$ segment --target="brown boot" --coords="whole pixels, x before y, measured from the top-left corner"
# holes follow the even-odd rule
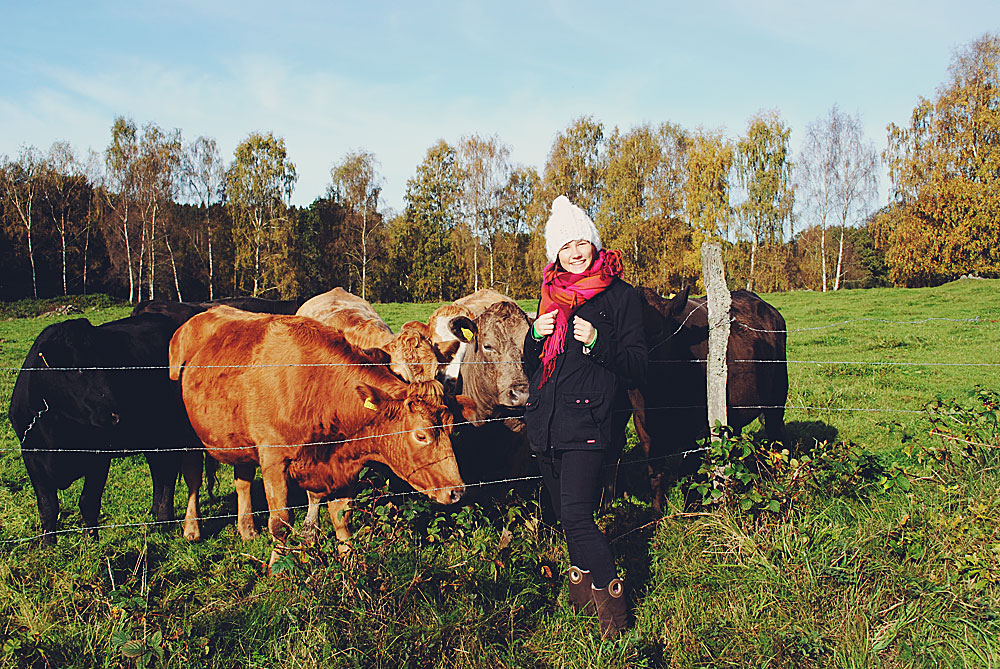
[[[569,583],[569,592],[572,609],[576,612],[581,612],[587,615],[594,615],[596,611],[592,595],[592,586],[593,582],[591,572],[582,570],[575,566],[571,566],[568,571]]]
[[[592,598],[600,624],[603,639],[613,639],[626,629],[628,621],[627,603],[625,593],[624,580],[615,577],[609,584],[607,588],[601,589],[592,588]]]

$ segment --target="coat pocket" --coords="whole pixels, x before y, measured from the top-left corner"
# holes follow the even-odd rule
[[[597,449],[605,447],[601,435],[603,425],[607,418],[606,404],[604,394],[597,392],[590,393],[577,393],[563,395],[560,401],[558,421],[554,426],[553,435],[555,443],[563,448],[586,449]]]

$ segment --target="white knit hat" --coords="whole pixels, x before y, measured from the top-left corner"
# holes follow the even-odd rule
[[[564,195],[560,195],[553,201],[550,216],[546,224],[545,231],[546,252],[549,262],[555,262],[558,252],[562,246],[571,241],[584,240],[591,242],[597,251],[602,249],[599,233],[590,217],[579,207],[575,205]]]

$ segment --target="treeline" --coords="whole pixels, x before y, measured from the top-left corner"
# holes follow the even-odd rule
[[[669,123],[610,129],[592,117],[577,118],[555,137],[542,171],[511,163],[509,147],[498,137],[473,135],[432,145],[406,185],[403,212],[388,211],[379,200],[384,183],[377,157],[363,150],[346,154],[332,166],[327,191],[305,208],[289,204],[298,176],[281,138],[269,133],[249,134],[226,163],[210,137],[185,141],[181,132],[118,117],[105,150],[78,157],[66,142],[56,142],[46,153],[29,146],[0,160],[0,263],[0,298],[101,291],[135,300],[150,298],[202,299],[229,295],[308,296],[339,285],[372,301],[446,301],[486,286],[520,297],[535,295],[544,257],[543,228],[552,199],[564,193],[593,216],[606,246],[624,251],[627,279],[666,291],[700,283],[700,244],[709,238],[723,241],[730,284],[763,291],[941,283],[966,273],[1000,276],[1000,197],[993,185],[1000,163],[1000,38],[989,34],[956,52],[949,75],[934,101],[920,99],[908,128],[890,126],[888,147],[881,157],[890,169],[892,203],[875,212],[880,156],[863,131],[861,119],[834,108],[807,126],[799,154],[789,154],[790,129],[776,111],[761,111],[748,120],[744,135],[733,139],[716,130],[688,129]]]

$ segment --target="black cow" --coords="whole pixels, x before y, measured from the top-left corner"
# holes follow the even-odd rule
[[[36,494],[45,543],[54,543],[59,509],[57,490],[67,488],[75,479],[86,478],[79,504],[84,527],[97,528],[102,495],[112,458],[147,449],[175,449],[200,445],[189,423],[176,385],[167,374],[169,342],[178,324],[163,315],[148,314],[94,326],[84,317],[47,326],[33,343],[16,381],[8,415],[22,446],[22,456]],[[146,452],[153,483],[153,512],[159,522],[173,519],[174,488],[181,465],[182,451]]]
[[[643,306],[644,329],[649,347],[649,369],[645,386],[629,391],[637,434],[648,465],[654,506],[662,510],[664,473],[677,478],[696,472],[701,460],[696,452],[682,458],[681,453],[695,449],[697,440],[708,435],[706,362],[688,362],[708,359],[707,298],[689,298],[687,289],[671,299],[665,299],[649,288],[637,287]],[[739,431],[760,415],[769,439],[785,442],[784,409],[788,392],[785,321],[778,311],[752,292],[741,290],[731,292],[731,327],[727,350],[727,418],[730,426]]]
[[[166,315],[174,320],[180,325],[196,314],[207,310],[215,306],[224,305],[251,312],[294,315],[298,309],[306,300],[301,299],[287,300],[274,300],[252,297],[242,297],[238,298],[222,298],[210,301],[190,302],[180,302],[168,300],[147,300],[139,302],[133,309],[131,315],[135,316],[145,313],[154,313]]]

